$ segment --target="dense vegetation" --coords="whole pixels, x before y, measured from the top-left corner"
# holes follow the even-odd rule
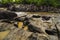
[[[56,7],[60,6],[60,0],[1,0],[0,3],[4,4],[9,3],[17,3],[28,4],[34,4],[38,6],[43,5],[50,5]]]

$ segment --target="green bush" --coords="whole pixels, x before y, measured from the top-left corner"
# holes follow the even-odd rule
[[[23,3],[23,0],[14,0],[16,1],[12,0],[1,0],[0,3],[4,4],[9,3]]]
[[[48,0],[49,3],[48,4],[53,6],[57,6],[56,0]]]
[[[37,2],[36,0],[36,4],[34,0],[34,3],[38,6],[43,5],[45,2],[45,0],[38,0]]]
[[[60,6],[60,0],[26,0],[25,2],[29,4],[34,4],[38,6],[45,4],[46,5],[50,5],[56,7]]]
[[[1,0],[0,3],[4,4],[9,3],[19,3],[30,4],[34,4],[38,6],[43,5],[51,5],[55,7],[56,7],[60,6],[60,0],[14,0],[16,1],[10,0]]]
[[[9,3],[9,1],[7,0],[2,0],[1,3],[4,4]]]
[[[23,3],[24,0],[15,0],[15,3]]]
[[[14,1],[13,0],[9,0],[9,3],[13,3]]]
[[[56,7],[60,6],[60,1],[56,0],[48,0],[48,4],[53,6]]]
[[[10,3],[23,3],[23,0],[9,0]]]
[[[29,4],[34,4],[38,6],[39,6],[45,3],[45,0],[26,0],[25,2]]]
[[[57,6],[55,7],[57,7],[60,6],[60,0],[56,0],[56,2]]]
[[[33,0],[25,0],[25,3],[30,4],[34,3],[33,2]]]

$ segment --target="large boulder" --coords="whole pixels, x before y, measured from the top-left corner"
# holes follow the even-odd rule
[[[18,16],[17,15],[17,14],[13,12],[3,11],[4,12],[0,12],[0,19],[13,19]]]
[[[32,31],[45,32],[46,29],[51,29],[52,26],[54,26],[52,21],[52,17],[50,20],[50,17],[41,18],[44,16],[36,18],[32,18],[29,20],[29,24],[28,25],[30,30]],[[47,20],[47,18],[48,18],[48,19]],[[44,19],[44,20],[43,21],[43,19]]]
[[[4,22],[0,22],[0,33],[1,31],[12,30],[16,28],[16,25],[15,27],[13,23]]]

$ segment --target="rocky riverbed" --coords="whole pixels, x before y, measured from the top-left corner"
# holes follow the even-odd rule
[[[0,11],[0,16],[1,14],[0,19],[0,32],[1,36],[0,34],[0,40],[60,40],[60,14],[58,13],[54,13],[40,12],[17,12],[7,11],[9,12],[5,11]],[[8,17],[8,15],[9,15],[9,16]]]
[[[8,9],[7,10],[13,11],[24,12],[51,12],[60,13],[60,8],[59,7],[47,6],[45,5],[37,6],[33,4],[3,4],[5,5],[0,4],[0,8],[3,7],[1,8],[6,8],[4,10]]]

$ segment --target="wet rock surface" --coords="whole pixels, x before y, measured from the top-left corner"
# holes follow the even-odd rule
[[[13,16],[11,17],[12,18],[12,20],[11,19],[8,20],[7,18],[5,19],[5,18],[2,19],[2,18],[0,19],[0,32],[3,32],[7,30],[10,30],[10,31],[3,40],[60,40],[60,21],[58,20],[60,18],[60,16],[57,17],[57,14],[55,15],[55,14],[52,14],[52,15],[40,15],[40,14],[27,14],[27,13],[25,13],[26,15],[24,15],[23,14],[21,15],[20,13],[19,16],[15,16],[15,14],[18,15],[15,11],[14,14],[12,13],[13,15],[10,15],[11,12],[8,12],[8,15],[10,15],[10,16],[8,17],[9,18],[10,16]],[[18,28],[18,22],[22,22],[23,24],[22,26],[20,26],[21,28]],[[0,14],[1,15],[3,14],[3,12],[1,12],[2,14]],[[28,29],[26,29],[26,25]],[[4,12],[7,15],[6,13],[7,13],[7,12]],[[5,17],[5,16],[2,16]],[[54,15],[52,16],[52,15]],[[60,14],[59,14],[60,15]],[[57,20],[57,21],[56,21]]]

